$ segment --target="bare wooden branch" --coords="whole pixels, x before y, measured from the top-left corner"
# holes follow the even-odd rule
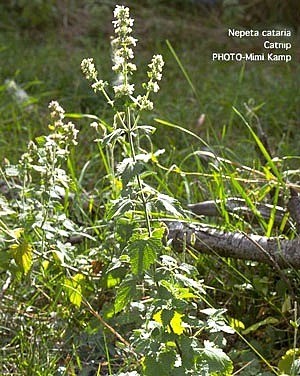
[[[250,223],[257,222],[258,216],[248,207],[246,202],[244,199],[233,197],[225,199],[223,203],[227,212],[233,215],[237,215],[243,218]],[[211,200],[189,205],[188,204],[188,208],[195,214],[199,216],[212,216],[219,217],[223,215],[220,209],[221,205],[221,200]],[[271,216],[273,210],[275,209],[274,225],[280,226],[286,214],[286,210],[280,206],[275,206],[268,204],[256,203],[257,214],[267,222]]]
[[[171,242],[175,250],[180,251],[186,246],[192,248],[201,253],[216,255],[223,257],[230,257],[239,259],[256,261],[260,263],[265,263],[283,268],[290,267],[300,269],[300,239],[288,240],[282,237],[268,237],[250,234],[246,234],[241,232],[227,232],[203,225],[188,224],[177,221],[166,223],[169,229],[168,238]]]

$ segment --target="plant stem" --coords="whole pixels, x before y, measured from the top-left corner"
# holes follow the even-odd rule
[[[133,130],[135,126],[138,122],[140,116],[138,115],[134,123],[134,127],[131,126],[131,115],[130,108],[127,108],[127,130],[132,158],[135,164],[137,162],[133,137]],[[151,225],[149,214],[147,208],[147,204],[145,196],[143,191],[143,187],[142,180],[138,174],[137,176],[137,181],[142,201],[143,208],[145,216],[146,224],[149,237],[151,237],[152,234]]]

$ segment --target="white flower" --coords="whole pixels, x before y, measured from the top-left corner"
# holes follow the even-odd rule
[[[131,27],[133,26],[134,20],[131,18],[130,17],[129,9],[128,7],[116,5],[114,12],[114,16],[116,20],[113,21],[113,24],[115,28],[122,26],[126,26]]]
[[[120,97],[123,96],[128,95],[128,96],[133,94],[134,92],[134,84],[122,84],[114,86],[113,85],[114,92],[115,90],[116,97]]]
[[[137,68],[135,64],[131,63],[127,63],[127,72],[132,74],[132,72],[137,70]]]
[[[51,111],[50,116],[52,117],[50,118],[62,120],[64,117],[65,110],[64,112],[64,110],[57,101],[51,101],[48,106],[48,107]]]
[[[112,51],[112,55],[113,65],[112,70],[118,73],[122,73],[124,77],[128,74],[132,74],[133,71],[136,71],[136,65],[128,61],[134,59],[134,52],[131,46],[136,46],[137,40],[131,36],[132,28],[134,20],[129,17],[129,8],[127,7],[117,5],[114,12],[115,19],[113,23],[115,30],[115,38],[111,40]]]
[[[144,96],[138,95],[135,101],[136,105],[141,109],[139,110],[149,110],[149,111],[153,110],[153,102],[148,99]]]
[[[153,82],[151,79],[146,85],[147,90],[150,92],[156,92],[154,93],[158,92],[160,87],[159,86],[157,82]]]
[[[95,93],[98,91],[102,91],[104,90],[107,85],[108,87],[108,82],[101,80],[97,80],[93,85],[92,83],[92,87]]]
[[[96,80],[97,78],[98,73],[93,62],[93,58],[82,59],[81,67],[82,71],[88,80]]]
[[[154,55],[152,59],[150,64],[148,65],[150,69],[150,70],[148,73],[148,77],[151,78],[152,78],[152,80],[160,81],[162,78],[162,71],[164,64],[164,63],[163,59],[161,55]]]

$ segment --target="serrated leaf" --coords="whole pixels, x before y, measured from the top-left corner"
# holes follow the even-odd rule
[[[25,276],[28,273],[32,265],[32,255],[33,257],[32,247],[29,243],[24,240],[22,240],[18,243],[16,243],[10,246],[10,249],[17,265],[19,266],[24,274]]]
[[[125,279],[120,285],[117,291],[116,299],[114,305],[115,313],[117,313],[123,310],[131,301],[135,295],[136,293],[136,281],[133,279]]]
[[[172,197],[164,194],[159,193],[157,196],[156,201],[156,205],[158,210],[165,211],[173,215],[174,217],[178,218],[182,218],[183,216],[183,212],[178,201]]]
[[[70,278],[65,278],[64,285],[66,291],[68,295],[70,302],[79,308],[81,306],[82,298],[82,283],[84,279],[84,275],[80,274],[82,273],[77,273],[77,274],[73,276]]]
[[[143,375],[152,376],[168,376],[171,374],[168,372],[164,369],[164,365],[160,362],[157,361],[157,360],[150,356],[146,356],[143,361],[142,364],[143,371]]]
[[[144,167],[144,165],[142,161],[135,161],[131,158],[125,158],[122,162],[118,164],[117,169],[118,174],[121,175],[123,185],[125,186],[129,183],[128,182],[141,173]]]
[[[228,376],[232,374],[233,369],[233,365],[231,359],[225,354],[223,350],[218,348],[214,347],[212,343],[208,341],[204,341],[204,349],[202,349],[200,358],[202,362],[208,364],[210,374],[219,373],[220,371],[223,376]]]
[[[156,261],[156,254],[160,251],[161,247],[161,240],[154,238],[149,238],[147,239],[139,239],[132,242],[128,247],[128,253],[129,253],[132,272],[136,275],[141,274],[148,270],[152,264]]]
[[[153,315],[153,319],[157,322],[161,324],[165,327],[166,327],[168,332],[170,333],[171,331],[177,335],[181,335],[184,331],[185,327],[181,318],[185,316],[176,311],[163,309],[157,312]]]
[[[0,270],[7,270],[9,268],[9,264],[11,260],[11,255],[5,250],[0,250]]]
[[[117,200],[109,211],[107,215],[107,219],[109,220],[113,218],[121,215],[132,209],[133,205],[132,200],[129,198],[126,199],[122,198],[122,200]]]

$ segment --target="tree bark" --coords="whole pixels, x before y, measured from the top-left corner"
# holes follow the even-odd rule
[[[291,268],[300,269],[300,237],[293,240],[288,240],[282,237],[268,237],[250,234],[246,234],[242,232],[227,232],[203,225],[190,224],[176,221],[166,223],[169,231],[167,237],[176,251],[181,251],[186,247],[194,249],[198,252],[207,254],[246,260],[256,261],[260,263],[265,263],[282,268]]]

